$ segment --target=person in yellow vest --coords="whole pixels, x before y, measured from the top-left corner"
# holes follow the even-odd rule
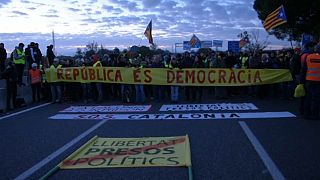
[[[248,53],[244,53],[243,57],[242,55],[240,59],[241,63],[241,68],[243,69],[247,69],[249,64],[249,57]]]
[[[36,63],[32,63],[31,68],[29,71],[30,82],[32,90],[32,96],[33,102],[40,102],[40,98],[41,84],[41,73],[39,69],[38,70],[37,65]]]
[[[315,52],[311,54],[310,54],[306,57],[306,61],[302,64],[300,83],[300,84],[304,84],[305,86],[306,95],[304,103],[304,114],[303,114],[305,119],[320,120],[320,108],[319,104],[320,100],[320,42],[315,48]]]
[[[43,100],[47,101],[45,102],[50,102],[51,96],[50,90],[50,86],[48,82],[47,81],[45,70],[45,69],[48,68],[48,64],[49,65],[47,61],[44,61],[43,64],[40,64],[41,80],[41,92]]]
[[[61,103],[62,101],[62,94],[61,83],[59,82],[51,82],[50,85],[52,97],[52,101],[53,105],[55,103]],[[59,68],[62,68],[62,65],[59,64],[59,60],[58,58],[54,58],[53,64],[50,67],[50,69],[55,70]]]
[[[103,100],[103,92],[102,85],[104,85],[100,82],[97,82],[95,83],[97,90],[98,93],[97,102],[102,102]],[[93,66],[93,67],[98,68],[102,67],[102,62],[101,64],[100,58],[96,53],[92,58],[94,63]]]
[[[17,83],[19,86],[24,85],[25,85],[22,81],[23,71],[24,73],[25,61],[25,53],[23,47],[24,49],[24,45],[23,43],[19,43],[18,48],[17,46],[13,52],[13,61],[16,67],[17,72],[18,76],[18,80]]]

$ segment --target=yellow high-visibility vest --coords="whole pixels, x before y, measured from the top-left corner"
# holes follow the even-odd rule
[[[93,66],[94,67],[102,67],[101,61],[98,61],[94,63]]]
[[[17,59],[14,58],[14,56],[13,56],[13,60],[15,64],[23,64],[24,66],[25,62],[25,58],[24,57],[25,54],[22,49],[22,51],[18,50],[20,49],[15,49],[17,54],[20,56],[23,56],[21,58]]]

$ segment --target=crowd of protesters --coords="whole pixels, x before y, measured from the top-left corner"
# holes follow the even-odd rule
[[[84,103],[120,100],[126,103],[144,103],[148,101],[171,101],[172,103],[185,102],[201,102],[206,94],[214,94],[216,99],[226,99],[241,95],[252,96],[262,99],[268,96],[287,99],[293,99],[294,89],[300,80],[301,62],[300,60],[303,53],[300,48],[286,50],[272,51],[243,52],[239,53],[210,51],[201,53],[197,52],[188,52],[172,54],[168,53],[164,54],[157,54],[150,56],[144,56],[138,53],[127,52],[127,50],[119,51],[114,51],[104,54],[94,54],[89,57],[80,57],[65,59],[61,59],[55,58],[52,45],[48,46],[46,59],[43,57],[37,43],[31,42],[23,52],[24,45],[21,42],[12,54],[7,69],[4,64],[5,51],[2,42],[0,45],[0,55],[2,78],[7,79],[8,94],[7,105],[16,95],[16,89],[14,86],[23,86],[22,77],[22,73],[25,66],[28,68],[30,77],[34,71],[38,70],[37,74],[41,75],[41,80],[29,78],[32,85],[33,101],[40,101],[40,99],[54,103],[60,103],[64,101],[81,101]],[[72,83],[58,82],[47,84],[45,77],[45,68],[75,67],[90,66],[98,66],[106,67],[164,68],[176,69],[195,68],[221,68],[264,69],[289,69],[292,75],[293,81],[266,85],[239,87],[208,87],[186,86],[146,85],[138,84],[134,85],[126,84],[98,83]],[[25,59],[25,64],[19,63],[18,59]],[[304,51],[311,51],[312,49],[304,48]],[[6,109],[11,109],[9,104]]]

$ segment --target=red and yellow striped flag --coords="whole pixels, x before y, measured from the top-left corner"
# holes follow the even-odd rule
[[[274,28],[278,26],[287,22],[287,17],[286,19],[285,11],[283,5],[281,5],[281,6],[267,16],[267,17],[264,21],[263,25],[267,32]]]

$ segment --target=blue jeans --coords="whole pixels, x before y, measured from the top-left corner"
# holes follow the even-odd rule
[[[320,99],[320,82],[314,81],[306,81],[305,87],[306,93],[306,94],[304,102],[304,115],[306,118],[319,119],[320,117],[320,105],[319,107]]]
[[[178,101],[179,97],[179,86],[171,86],[171,101]]]
[[[63,101],[62,100],[62,94],[61,85],[58,83],[52,83],[50,84],[52,96],[52,103],[59,102]]]
[[[135,92],[136,96],[136,102],[140,103],[138,102],[143,103],[145,100],[145,96],[144,89],[143,85],[139,84],[136,84],[135,86],[136,94]]]
[[[96,86],[98,93],[98,99],[97,97],[98,102],[101,102],[103,99],[103,94],[102,83],[98,83],[97,81]]]

